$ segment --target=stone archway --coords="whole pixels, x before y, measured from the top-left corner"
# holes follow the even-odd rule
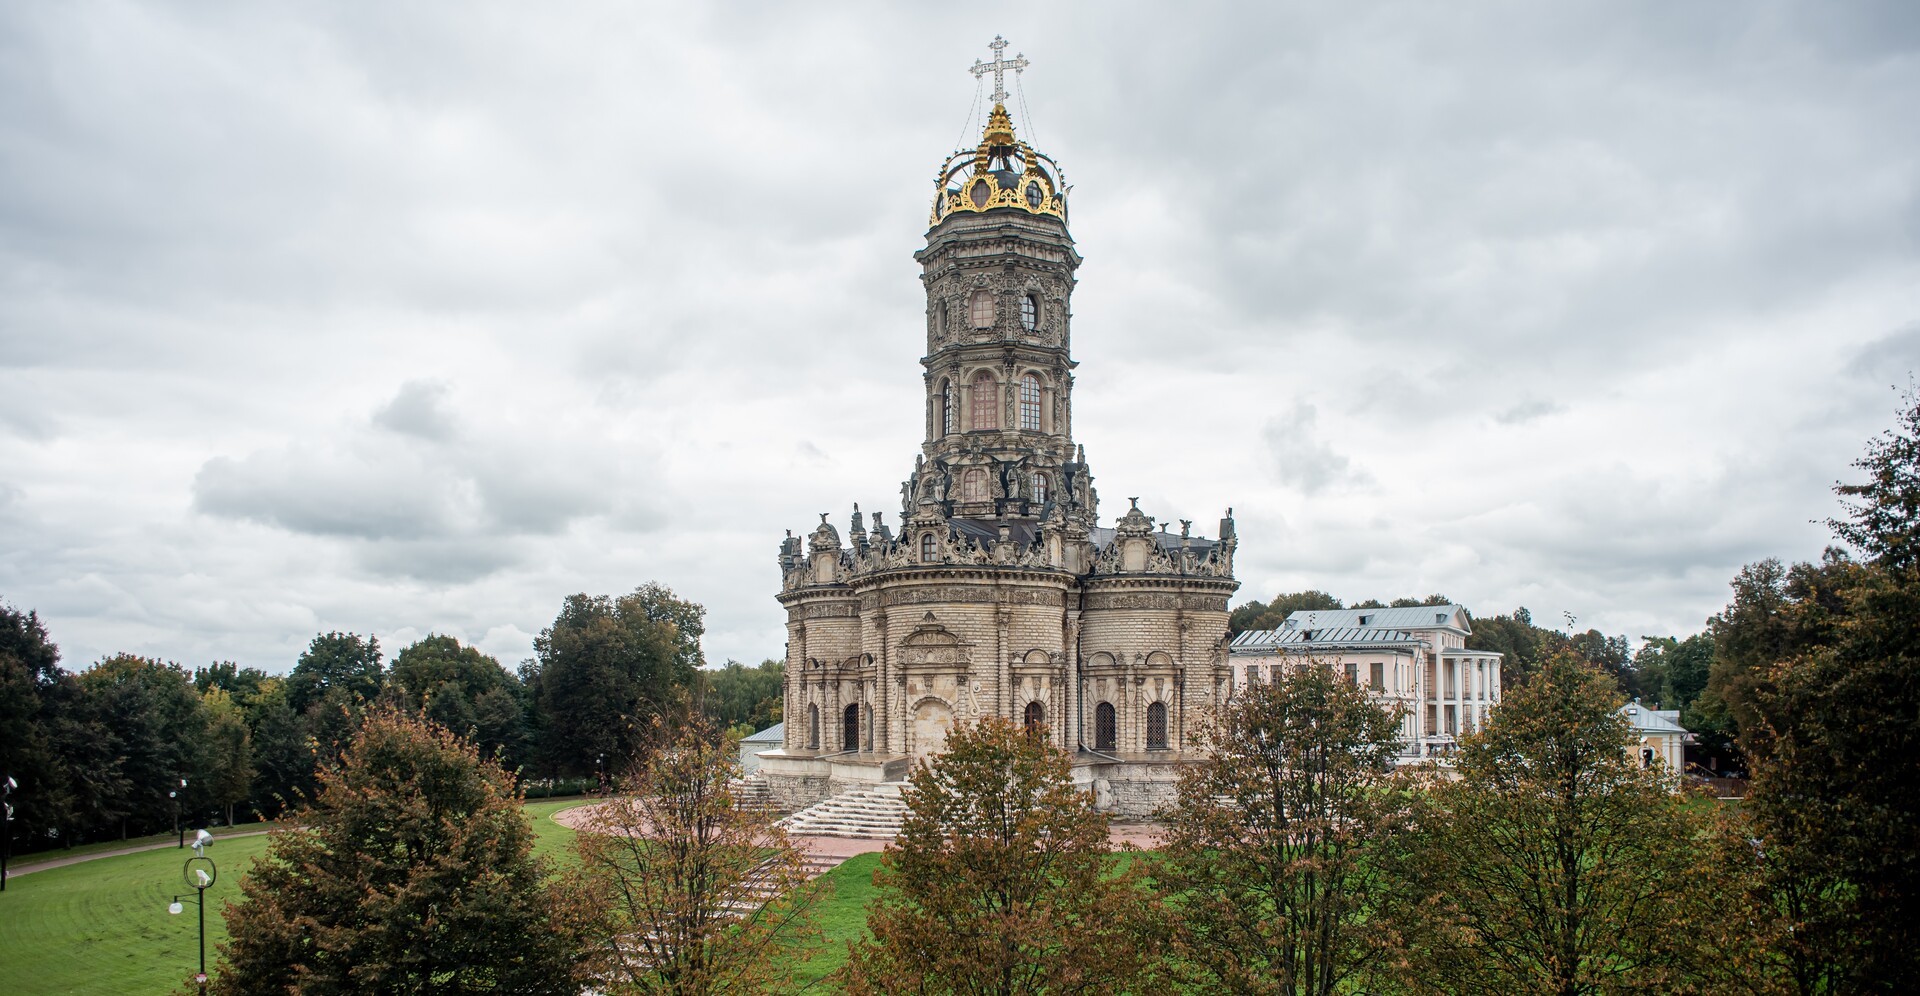
[[[917,761],[923,761],[942,751],[953,724],[953,712],[948,704],[938,699],[928,698],[918,703],[913,712],[910,742],[912,756]]]

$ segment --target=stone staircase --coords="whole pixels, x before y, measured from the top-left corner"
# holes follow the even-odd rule
[[[734,779],[730,785],[737,805],[741,808],[764,811],[771,811],[776,808],[769,785],[764,774],[758,771],[740,778]]]
[[[901,792],[904,782],[884,782],[871,788],[850,790],[795,813],[781,822],[788,834],[884,840],[890,840],[898,836],[907,811]]]

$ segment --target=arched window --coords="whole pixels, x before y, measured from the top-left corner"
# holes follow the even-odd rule
[[[1031,482],[1032,501],[1043,504],[1048,498],[1048,478],[1044,472],[1036,471],[1031,474]]]
[[[983,288],[974,291],[970,300],[970,316],[973,327],[977,329],[991,328],[994,324],[994,305],[992,293]]]
[[[986,477],[984,471],[976,468],[966,471],[962,478],[961,497],[963,501],[973,502],[986,500]]]
[[[1095,750],[1114,750],[1116,745],[1116,736],[1115,707],[1110,703],[1101,701],[1096,708],[1095,717]]]
[[[843,737],[841,749],[848,751],[856,751],[860,749],[860,708],[857,703],[846,706],[843,713]]]
[[[922,562],[934,562],[937,558],[936,542],[933,534],[927,533],[921,539],[920,550]]]
[[[1039,378],[1033,374],[1026,374],[1020,382],[1019,397],[1020,429],[1028,431],[1041,431],[1041,388]]]
[[[1030,733],[1037,733],[1045,722],[1043,705],[1037,701],[1032,701],[1026,705],[1024,713],[1024,729]]]
[[[1147,748],[1152,749],[1166,749],[1168,745],[1167,711],[1165,703],[1155,702],[1148,705],[1146,717],[1146,728]]]
[[[809,749],[819,749],[820,740],[819,717],[819,706],[815,704],[809,706],[809,717],[807,745]]]
[[[991,374],[982,372],[972,383],[970,402],[971,430],[990,430],[999,428],[999,413],[998,384]]]
[[[950,381],[943,381],[940,394],[940,399],[942,414],[942,434],[951,434],[958,431],[958,403],[957,392]]]
[[[1038,323],[1038,304],[1037,297],[1031,293],[1022,297],[1021,308],[1021,319],[1023,327],[1028,330],[1036,330]]]

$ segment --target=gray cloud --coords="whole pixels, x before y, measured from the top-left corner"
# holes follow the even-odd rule
[[[1317,424],[1318,412],[1312,404],[1301,402],[1294,405],[1291,410],[1268,421],[1264,435],[1275,473],[1282,482],[1308,495],[1316,495],[1334,486],[1371,484],[1371,476],[1361,469],[1351,467],[1349,458],[1320,438]]]
[[[0,597],[43,611],[74,664],[119,650],[286,666],[313,631],[452,632],[517,661],[566,595],[662,580],[709,606],[709,654],[758,661],[784,640],[771,557],[781,532],[858,501],[891,516],[919,438],[923,314],[917,264],[930,168],[961,134],[973,82],[963,72],[997,29],[1030,57],[1021,134],[1064,161],[1075,184],[1076,423],[1112,515],[1134,493],[1161,519],[1239,511],[1246,595],[1317,586],[1354,598],[1444,591],[1484,612],[1517,606],[1632,634],[1697,628],[1743,559],[1817,556],[1834,480],[1890,415],[1920,349],[1912,288],[1920,285],[1920,138],[1907,123],[1920,77],[1920,12],[1909,3],[1684,3],[1199,5],[1172,23],[1147,4],[1006,7],[1007,24],[961,39],[938,9],[588,4],[557,12],[487,2],[380,9],[89,3],[0,7],[0,533]]]

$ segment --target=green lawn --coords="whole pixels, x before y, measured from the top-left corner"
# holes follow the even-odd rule
[[[168,848],[83,862],[10,880],[0,898],[0,994],[168,994],[188,981],[197,967],[197,919],[190,900],[180,916],[169,915],[165,908],[177,892],[191,893],[181,882],[182,861],[192,852]],[[857,856],[826,875],[833,888],[820,909],[819,925],[826,936],[817,953],[799,968],[797,981],[819,993],[828,989],[820,980],[844,962],[846,942],[865,934],[865,907],[872,894],[871,876],[879,854]],[[238,897],[238,883],[252,859],[265,853],[268,837],[261,835],[218,841],[207,853],[219,863],[220,879],[208,892],[208,964],[217,961],[216,945],[227,937],[220,911],[225,900]],[[584,803],[579,799],[537,801],[525,806],[536,833],[535,853],[558,862],[566,861],[572,832],[551,820],[553,813]]]
[[[197,912],[189,900],[182,915],[168,915],[166,907],[176,893],[191,893],[181,881],[182,862],[192,851],[165,849],[94,860],[10,879],[0,898],[0,993],[36,994],[167,993],[188,980],[197,968]],[[238,897],[238,882],[253,858],[265,853],[268,837],[261,835],[218,841],[207,853],[219,864],[220,876],[208,893],[208,964],[217,960],[216,944],[227,937],[219,912],[225,900]],[[581,799],[536,802],[526,806],[537,834],[536,852],[553,858],[563,855],[571,832],[550,820],[552,812],[582,804]]]

